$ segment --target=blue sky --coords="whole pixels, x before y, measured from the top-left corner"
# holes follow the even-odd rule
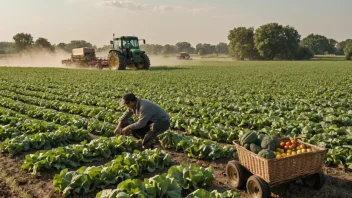
[[[237,0],[179,0],[175,1],[167,0],[0,0],[0,23],[1,27],[0,41],[12,41],[12,36],[19,32],[31,33],[34,38],[43,37],[49,39],[52,43],[67,42],[78,39],[86,40],[98,46],[108,44],[113,34],[120,35],[135,35],[146,39],[147,43],[174,44],[179,41],[187,41],[195,45],[199,43],[210,43],[227,42],[227,36],[230,29],[241,26],[252,26],[256,28],[266,23],[274,22],[295,27],[303,37],[311,33],[320,34],[341,41],[352,37],[351,13],[349,14],[352,4],[351,0],[326,1],[322,0]]]

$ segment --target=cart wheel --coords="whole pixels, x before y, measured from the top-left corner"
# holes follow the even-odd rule
[[[237,161],[233,160],[234,161],[229,161],[226,167],[226,173],[230,187],[235,188],[241,188],[245,186],[246,179],[247,179],[245,170],[241,164]]]
[[[253,198],[270,198],[271,194],[270,188],[269,186],[264,180],[257,176],[253,175],[248,179],[248,180],[246,185],[248,194]]]
[[[324,186],[325,182],[325,177],[323,172],[320,172],[306,177],[304,178],[302,178],[303,183],[307,186],[314,189],[319,190]]]

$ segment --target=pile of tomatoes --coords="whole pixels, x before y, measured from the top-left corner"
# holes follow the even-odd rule
[[[295,138],[290,138],[290,140],[285,142],[283,141],[280,142],[280,148],[277,148],[275,154],[277,159],[278,158],[279,158],[291,156],[299,154],[308,152],[312,152],[312,149],[303,144],[298,143],[298,141],[297,137],[293,137]]]

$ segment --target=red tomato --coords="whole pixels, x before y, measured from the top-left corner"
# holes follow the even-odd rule
[[[286,146],[285,145],[285,142],[281,142],[280,145],[282,147]]]

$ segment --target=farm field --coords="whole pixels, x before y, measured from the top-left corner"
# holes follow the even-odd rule
[[[11,177],[15,184],[9,185],[6,179],[0,179],[0,185],[5,187],[0,196],[17,197],[24,192],[30,197],[62,197],[66,196],[87,197],[117,197],[119,187],[133,194],[132,188],[149,189],[159,195],[190,197],[212,196],[217,197],[249,197],[244,190],[231,190],[228,185],[225,170],[227,162],[237,157],[232,141],[238,139],[243,133],[251,130],[273,135],[300,137],[303,141],[328,149],[325,160],[326,185],[319,191],[312,190],[303,186],[300,181],[283,184],[272,189],[272,197],[352,197],[352,63],[343,61],[255,61],[251,62],[215,61],[191,61],[181,66],[153,67],[148,71],[120,71],[48,68],[0,67],[0,137],[1,147],[0,172],[4,178]],[[153,101],[163,107],[172,118],[171,129],[159,137],[161,144],[152,150],[141,150],[138,139],[122,136],[114,137],[113,133],[119,118],[126,108],[118,106],[121,95],[128,92],[133,92],[139,97]],[[8,189],[14,186],[18,187],[15,192]]]

